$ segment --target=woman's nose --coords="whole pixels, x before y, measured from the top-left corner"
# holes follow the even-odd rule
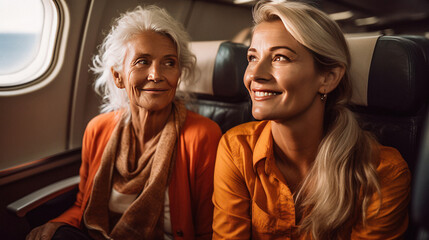
[[[250,63],[249,64],[246,70],[246,74],[247,78],[250,78],[247,80],[260,81],[267,81],[271,79],[271,69],[269,63],[265,60],[261,60],[256,62]]]
[[[148,77],[147,76],[148,81],[154,81],[155,83],[163,80],[162,77],[161,69],[159,65],[155,63],[154,63],[150,66],[149,70]]]

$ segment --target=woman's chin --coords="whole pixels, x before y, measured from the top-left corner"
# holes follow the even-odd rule
[[[257,120],[269,120],[268,116],[267,115],[267,114],[262,111],[258,110],[254,110],[253,108],[252,113],[253,117]]]

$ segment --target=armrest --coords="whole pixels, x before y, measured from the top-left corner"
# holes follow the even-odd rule
[[[30,211],[36,208],[46,202],[59,196],[64,193],[76,188],[80,181],[80,176],[74,176],[69,178],[68,178],[55,183],[51,184],[24,197],[14,202],[10,203],[7,207],[8,210],[14,213],[19,217],[23,217]]]

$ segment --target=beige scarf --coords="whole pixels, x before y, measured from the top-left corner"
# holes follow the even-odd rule
[[[121,121],[116,126],[107,144],[102,156],[100,167],[95,177],[92,192],[86,209],[83,218],[90,235],[95,239],[163,239],[163,210],[165,193],[174,163],[179,135],[179,131],[186,119],[186,109],[183,103],[176,101],[173,105],[172,111],[164,128],[158,136],[159,141],[153,141],[153,146],[143,153],[139,159],[135,161],[135,142],[131,123],[125,124]],[[113,221],[109,220],[109,200],[112,188],[123,193],[140,193],[136,199],[122,215],[114,226],[110,226]]]

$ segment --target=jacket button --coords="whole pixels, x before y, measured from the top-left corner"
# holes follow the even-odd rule
[[[179,237],[183,237],[184,236],[183,231],[179,230],[177,232],[176,230],[176,235]]]

